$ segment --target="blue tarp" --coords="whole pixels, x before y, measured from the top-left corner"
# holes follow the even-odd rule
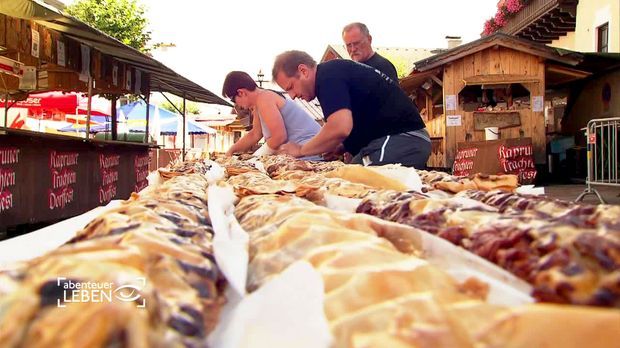
[[[119,118],[119,123],[126,122],[128,131],[134,133],[144,133],[146,128],[146,103],[139,101],[133,103],[127,104],[121,107],[117,108],[117,114]],[[157,111],[159,114],[160,135],[176,135],[181,115],[169,111],[151,104],[149,107],[149,117],[150,127],[154,127]],[[111,117],[92,116],[91,120],[100,124],[90,126],[90,133],[95,133],[107,131],[111,131]],[[189,119],[187,125],[188,134],[212,134],[216,131],[209,127],[201,125]],[[81,124],[78,128],[73,125],[58,130],[64,132],[86,132],[86,126]]]
[[[122,112],[127,121],[129,132],[145,132],[146,124],[146,103],[142,101],[138,101],[123,106],[117,109],[119,116]],[[156,113],[159,113],[159,127],[161,135],[176,135],[179,126],[178,122],[182,119],[182,116],[151,104],[149,106],[149,127],[154,127],[154,123],[156,119]],[[191,120],[187,120],[187,130],[188,134],[211,134],[216,132],[212,128],[201,125]]]

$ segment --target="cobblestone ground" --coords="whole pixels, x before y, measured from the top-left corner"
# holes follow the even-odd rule
[[[583,192],[586,186],[582,184],[573,184],[569,185],[553,185],[545,187],[545,194],[550,197],[564,200],[573,201]],[[593,186],[593,188],[597,190],[608,204],[620,204],[620,187],[598,186]],[[600,202],[595,195],[589,195],[584,198],[583,202],[586,203],[596,204]]]

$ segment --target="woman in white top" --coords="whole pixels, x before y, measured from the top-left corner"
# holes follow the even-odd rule
[[[228,74],[223,85],[222,94],[231,100],[238,107],[252,110],[253,128],[233,145],[227,152],[228,157],[234,153],[247,151],[255,145],[264,137],[270,152],[275,153],[281,145],[291,142],[302,144],[308,141],[319,132],[320,126],[312,117],[295,102],[274,91],[259,88],[254,81],[246,72],[234,71]],[[303,159],[322,160],[317,156]]]

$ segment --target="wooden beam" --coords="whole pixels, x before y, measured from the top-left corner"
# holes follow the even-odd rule
[[[537,38],[530,34],[526,34],[520,33],[518,37],[532,41],[541,43]],[[550,43],[553,41],[551,41],[547,42]],[[542,42],[545,43],[547,43],[546,42]]]
[[[532,83],[539,82],[539,79],[535,77],[523,75],[501,74],[495,74],[493,75],[488,75],[467,77],[462,80],[466,86],[476,85],[493,84],[499,84],[522,83]]]
[[[399,80],[400,87],[405,90],[414,89],[418,87],[424,83],[431,76],[437,75],[440,71],[440,69],[435,69],[429,71],[419,72],[415,72]]]
[[[534,30],[536,30],[544,34],[544,35],[553,36],[559,36],[564,35],[566,34],[566,30],[556,29],[543,23],[536,23],[534,26]]]
[[[562,4],[559,8],[560,12],[565,13],[570,15],[571,17],[576,18],[577,13],[577,9],[576,6],[572,5],[573,6],[562,6]]]
[[[433,75],[431,75],[431,79],[440,86],[443,87],[443,83],[437,76]]]
[[[553,38],[558,37],[565,34],[565,32],[556,32],[551,29],[550,29],[538,24],[531,25],[533,26],[528,27],[529,32],[530,32],[541,37],[546,37]]]
[[[558,65],[550,64],[552,65],[547,65],[547,71],[561,74],[579,78],[584,78],[589,76],[593,74],[592,73],[568,67],[566,67]]]
[[[575,18],[561,12],[557,11],[553,11],[550,15],[552,19],[556,20],[564,24],[574,25],[576,24],[576,20]]]
[[[549,24],[549,23],[541,21],[537,21],[539,22],[534,23],[527,28],[534,29],[541,31],[545,31],[551,33],[553,33],[558,30],[554,28]]]
[[[531,30],[526,33],[521,33],[526,36],[527,39],[538,43],[551,43],[553,40],[550,38],[546,38],[540,35],[536,32]]]
[[[534,28],[531,28],[527,33],[532,37],[534,41],[544,40],[548,41],[552,41],[560,37],[558,36],[560,35],[554,35],[545,33],[538,30]]]
[[[566,23],[563,22],[558,19],[554,19],[554,18],[550,16],[541,20],[541,23],[548,27],[550,27],[554,29],[554,30],[565,31],[574,31],[575,29],[575,25]]]
[[[560,35],[556,36],[545,35],[535,31],[532,31],[527,34],[533,41],[540,42],[544,41],[545,42],[551,42],[556,39],[560,37],[558,36]]]

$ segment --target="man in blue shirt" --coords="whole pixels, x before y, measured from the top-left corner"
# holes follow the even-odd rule
[[[321,105],[326,122],[319,133],[304,145],[288,143],[280,147],[280,151],[296,157],[302,157],[326,153],[349,151],[353,156],[353,163],[378,165],[397,163],[421,169],[425,168],[431,149],[430,139],[418,111],[395,81],[372,67],[349,60],[335,60],[318,64],[307,53],[300,51],[287,51],[277,56],[272,72],[274,81],[293,98],[300,98],[310,101],[317,97]]]

